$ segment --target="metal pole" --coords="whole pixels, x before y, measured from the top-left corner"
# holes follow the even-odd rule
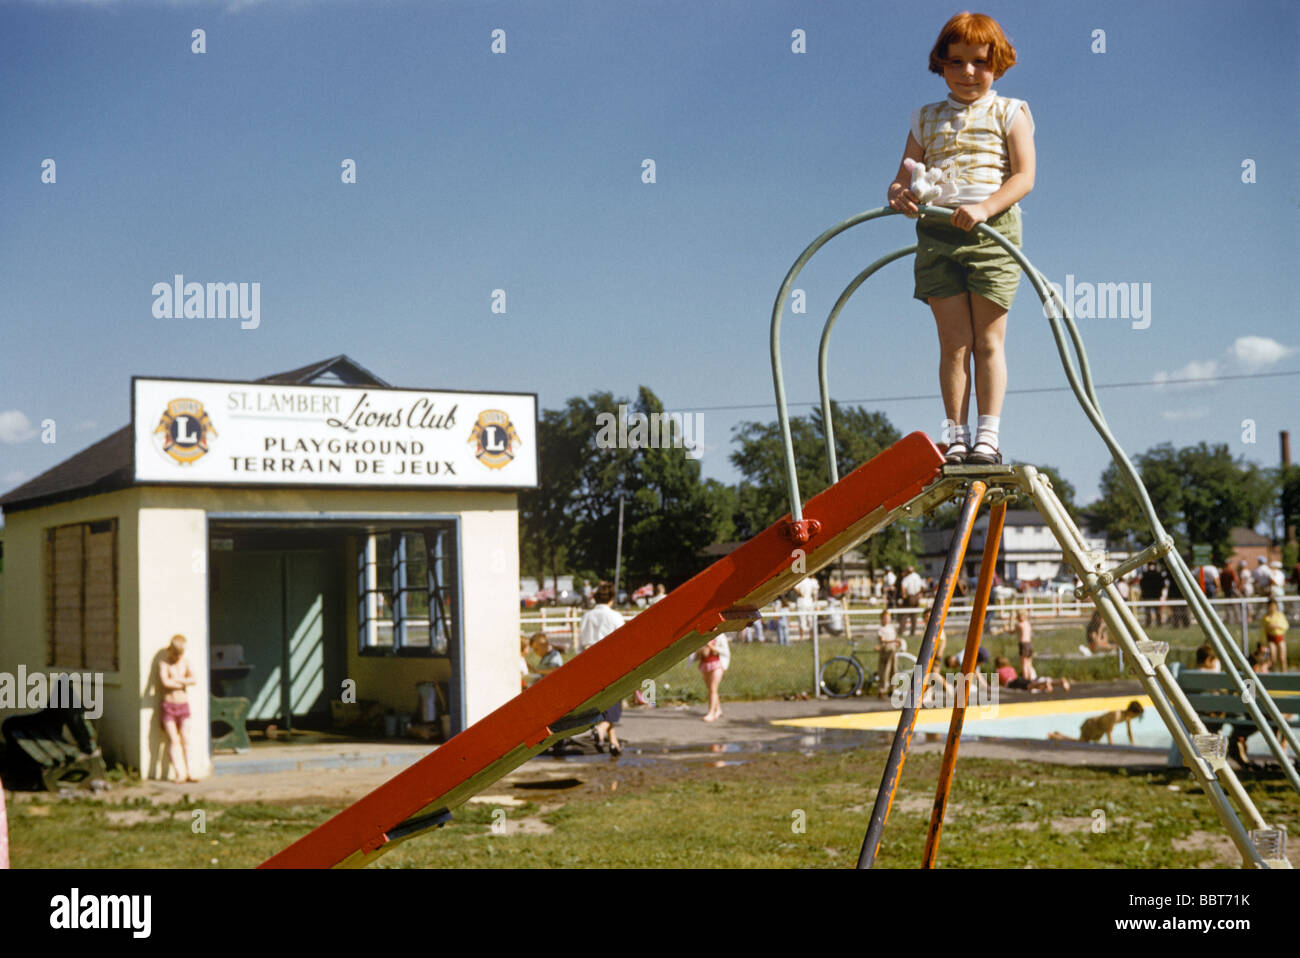
[[[958,697],[953,709],[922,863],[922,868],[934,868],[941,832],[952,782],[955,775],[955,765],[966,709],[978,664],[978,655],[1004,521],[1006,509],[1005,501],[1000,501],[991,508],[973,607],[963,655],[961,684],[958,689]]]
[[[971,483],[951,541],[913,673],[912,685],[902,711],[857,863],[859,870],[872,867],[900,778],[921,703],[926,678],[931,670],[938,633],[942,628],[969,541],[977,512],[987,487],[982,481],[976,480]]]
[[[619,591],[619,587],[621,572],[621,543],[623,531],[624,507],[624,496],[620,493],[619,500],[619,509],[618,526],[616,550],[616,569],[614,583],[615,598],[613,602],[617,603],[617,598]]]
[[[819,641],[818,620],[816,604],[814,602],[812,624],[812,634],[813,656],[814,675],[813,679],[815,696],[820,696],[821,692],[820,686],[819,669],[820,660]]]

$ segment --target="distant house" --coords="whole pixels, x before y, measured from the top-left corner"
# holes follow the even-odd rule
[[[1254,568],[1257,564],[1258,557],[1262,556],[1270,562],[1281,559],[1281,547],[1273,545],[1269,538],[1245,527],[1235,527],[1230,532],[1232,551],[1229,558],[1234,561],[1245,560],[1249,568]]]
[[[1037,511],[1025,509],[1007,509],[996,569],[1004,582],[1043,582],[1072,575],[1055,536]],[[920,555],[922,575],[937,579],[941,573],[952,536],[951,528],[921,531],[922,548]],[[977,577],[984,550],[988,524],[988,512],[976,520],[965,559],[964,572],[972,580]],[[1105,549],[1107,545],[1104,534],[1090,528],[1086,516],[1081,516],[1084,541],[1089,550]],[[1113,563],[1127,557],[1127,551],[1112,551],[1108,554]]]

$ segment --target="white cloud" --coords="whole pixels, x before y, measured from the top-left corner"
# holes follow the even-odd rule
[[[15,470],[4,475],[2,481],[0,481],[0,488],[5,488],[14,487],[25,481],[28,477],[26,473]]]
[[[1205,379],[1215,377],[1221,373],[1221,364],[1213,360],[1207,361],[1191,361],[1184,366],[1171,372],[1159,371],[1154,375],[1154,381],[1162,385],[1169,381]]]
[[[0,442],[13,443],[23,442],[34,437],[37,432],[32,426],[26,415],[17,410],[0,411]]]
[[[1287,347],[1268,337],[1252,336],[1244,336],[1236,338],[1219,359],[1194,360],[1173,371],[1157,371],[1152,380],[1158,384],[1180,385],[1184,388],[1203,388],[1213,383],[1177,383],[1178,380],[1203,380],[1232,375],[1248,375],[1264,371],[1283,359],[1300,351],[1295,347]]]
[[[1195,407],[1186,409],[1175,409],[1165,410],[1162,414],[1162,418],[1167,421],[1189,421],[1207,418],[1211,411],[1205,407]]]
[[[1297,352],[1296,347],[1286,347],[1270,338],[1254,336],[1244,336],[1235,340],[1229,352],[1242,372],[1248,373],[1260,371],[1279,362],[1284,358]]]

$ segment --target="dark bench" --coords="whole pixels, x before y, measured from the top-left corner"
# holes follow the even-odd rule
[[[1224,673],[1181,668],[1176,663],[1173,669],[1179,686],[1187,696],[1189,703],[1206,725],[1208,731],[1215,732],[1226,724],[1231,726],[1233,736],[1248,737],[1259,730],[1228,675]],[[1268,692],[1291,727],[1300,728],[1300,684],[1300,673],[1279,673],[1247,674],[1242,678],[1254,681]],[[1169,765],[1181,764],[1182,760],[1176,744],[1171,744]]]
[[[38,778],[47,790],[56,791],[64,785],[93,785],[106,779],[107,769],[97,745],[93,728],[84,716],[82,709],[46,709],[36,713],[10,717],[3,722],[2,732],[6,745],[6,759],[12,772],[33,785]]]
[[[211,734],[210,751],[229,748],[240,754],[250,751],[251,746],[246,727],[246,722],[252,704],[247,697],[221,697],[211,696],[209,717]],[[225,725],[229,729],[223,734],[216,734],[218,725]]]

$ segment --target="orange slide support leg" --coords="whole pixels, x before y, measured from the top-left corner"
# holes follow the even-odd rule
[[[927,679],[933,667],[938,633],[942,628],[955,588],[957,575],[966,552],[976,515],[987,488],[985,483],[977,480],[970,483],[949,548],[914,670],[913,678],[886,763],[857,864],[859,870],[873,867],[909,748]]]
[[[1006,510],[1006,502],[1000,502],[991,508],[974,604],[963,655],[961,683],[957,691],[957,700],[952,712],[922,863],[922,868],[934,868],[942,826],[952,782],[954,778],[958,746],[978,662],[978,655],[989,598],[991,591]]]

